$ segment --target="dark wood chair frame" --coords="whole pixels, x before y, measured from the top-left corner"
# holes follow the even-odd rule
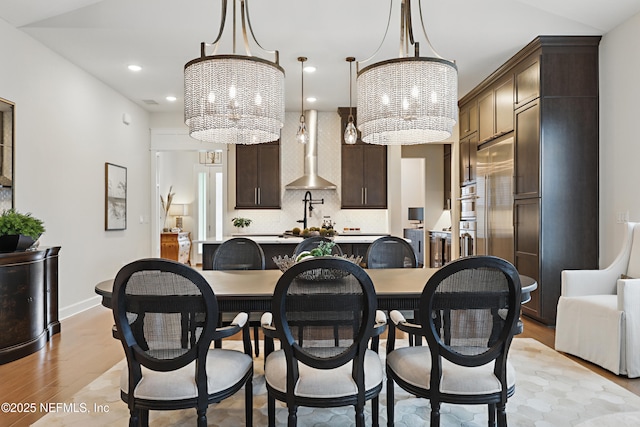
[[[370,255],[376,251],[383,245],[391,243],[396,243],[402,246],[405,251],[411,254],[413,254],[411,258],[411,266],[406,268],[416,268],[418,265],[417,255],[411,246],[407,241],[402,238],[395,236],[383,236],[373,241],[367,250],[365,259],[367,268],[384,268],[379,266],[373,265],[370,264]],[[392,268],[404,268],[404,266],[395,266]]]
[[[514,335],[518,330],[521,302],[521,287],[519,274],[514,266],[506,260],[492,256],[471,256],[456,260],[444,266],[432,276],[426,284],[420,299],[419,307],[421,324],[403,323],[396,325],[391,321],[388,332],[387,355],[394,351],[396,329],[412,334],[425,336],[430,350],[432,367],[429,391],[401,380],[387,364],[387,414],[388,426],[392,426],[394,418],[394,382],[406,391],[416,396],[430,400],[431,408],[431,426],[440,426],[440,403],[465,404],[488,404],[488,426],[495,426],[496,418],[499,426],[507,426],[506,409],[507,399],[515,393],[515,385],[508,388],[506,374],[508,351]],[[502,326],[492,335],[490,348],[485,352],[476,356],[462,355],[449,349],[445,337],[440,337],[438,333],[439,326],[431,315],[433,310],[441,310],[437,306],[435,295],[436,290],[441,281],[459,271],[478,268],[491,268],[501,270],[507,280],[509,290],[506,298],[509,309],[506,317],[499,322]],[[476,367],[495,361],[494,373],[503,386],[499,392],[482,395],[464,395],[448,394],[439,392],[442,373],[441,356],[455,364],[468,367]]]
[[[287,389],[286,393],[273,389],[267,382],[268,400],[268,426],[275,427],[275,401],[278,400],[286,403],[288,410],[288,427],[297,426],[297,406],[324,408],[354,405],[356,412],[356,426],[360,427],[364,426],[364,405],[367,400],[372,400],[372,418],[374,426],[378,426],[379,412],[379,394],[382,389],[382,385],[366,392],[364,384],[363,362],[368,343],[371,338],[371,349],[377,352],[379,336],[386,330],[386,323],[375,323],[377,300],[374,287],[370,278],[362,268],[344,259],[330,257],[320,257],[295,264],[282,275],[275,288],[273,302],[273,326],[263,324],[263,332],[265,336],[265,359],[274,349],[274,338],[279,340],[286,356],[287,364]],[[336,268],[352,274],[361,284],[366,301],[362,324],[354,343],[348,351],[331,358],[317,358],[307,353],[297,345],[285,316],[286,310],[285,304],[288,288],[296,276],[303,272],[318,268]],[[332,369],[343,365],[353,360],[353,378],[359,390],[356,395],[334,398],[312,398],[296,396],[293,390],[299,378],[298,361],[317,369]]]
[[[198,427],[207,426],[206,413],[209,404],[219,402],[233,395],[245,386],[245,409],[246,425],[252,425],[253,396],[252,380],[253,376],[253,368],[238,382],[228,389],[212,394],[208,394],[207,386],[206,359],[212,340],[226,338],[241,332],[245,354],[251,356],[252,352],[248,324],[243,326],[233,325],[221,328],[215,327],[218,316],[218,306],[214,293],[207,281],[195,270],[184,264],[165,259],[151,258],[135,261],[125,266],[117,273],[113,288],[113,313],[118,337],[123,345],[129,367],[128,392],[121,391],[121,398],[128,405],[130,413],[130,427],[148,426],[149,410],[171,410],[196,408]],[[163,360],[150,357],[146,354],[134,336],[134,332],[127,318],[126,300],[132,296],[125,294],[127,282],[134,273],[148,270],[172,273],[182,276],[198,287],[202,295],[197,297],[205,302],[206,319],[188,319],[189,328],[202,327],[201,335],[195,344],[187,353],[170,360]],[[164,372],[176,370],[189,364],[196,359],[196,368],[195,377],[198,390],[197,398],[166,401],[139,399],[134,397],[134,390],[142,378],[141,367]],[[182,305],[178,299],[172,296],[172,310],[183,314],[183,328],[187,326],[184,320],[191,315],[180,310]],[[142,305],[151,305],[162,296],[143,297]]]
[[[264,252],[261,246],[253,240],[242,237],[235,237],[222,243],[215,253],[213,260],[213,270],[223,270],[216,261],[218,254],[223,254],[227,247],[234,245],[239,242],[242,242],[250,246],[256,253],[260,259],[258,265],[252,269],[264,270],[266,265]],[[250,326],[253,327],[255,354],[257,358],[259,355],[259,335],[260,321],[256,322],[250,322]],[[215,340],[215,345],[218,349],[221,344],[219,340]],[[222,313],[219,314],[219,325],[222,325]],[[248,313],[250,317],[252,313]]]

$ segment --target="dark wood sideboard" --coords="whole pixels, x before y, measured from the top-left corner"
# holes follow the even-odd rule
[[[0,253],[0,364],[11,362],[41,349],[51,337],[62,330],[58,317],[58,258],[61,247],[44,247],[34,251]]]

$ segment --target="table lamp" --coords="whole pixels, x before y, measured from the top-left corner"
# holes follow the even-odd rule
[[[169,215],[176,217],[176,228],[182,230],[183,224],[183,216],[188,216],[189,214],[188,208],[189,204],[172,204],[169,209]]]
[[[416,225],[416,228],[422,228],[422,223],[424,219],[424,208],[422,207],[409,207],[408,210],[408,219],[410,222],[413,221],[418,221]]]

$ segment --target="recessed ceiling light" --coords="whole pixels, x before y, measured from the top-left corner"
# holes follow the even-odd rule
[[[136,72],[141,71],[142,67],[138,65],[132,65],[134,64],[130,65],[129,64],[128,68],[131,72],[132,71]]]
[[[316,71],[316,67],[312,66],[305,66],[303,69],[304,71],[308,73],[312,73]]]
[[[166,100],[170,102],[174,102],[178,99],[174,96],[168,96],[167,95]]]
[[[307,97],[306,100],[307,101],[312,103],[317,101],[318,100],[314,97]]]

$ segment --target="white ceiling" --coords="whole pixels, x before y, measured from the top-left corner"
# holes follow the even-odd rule
[[[87,71],[150,112],[182,111],[183,67],[186,62],[200,56],[200,42],[212,42],[218,33],[221,0],[0,0],[0,17]],[[430,41],[441,56],[456,61],[459,71],[459,95],[463,96],[489,74],[538,35],[593,35],[604,34],[640,11],[640,0],[422,0],[425,23]],[[308,65],[317,66],[317,73],[305,74],[305,96],[316,96],[316,104],[305,103],[305,107],[329,112],[349,104],[349,66],[345,59],[348,55],[362,60],[372,55],[381,43],[389,14],[389,0],[254,0],[249,3],[253,28],[259,42],[264,48],[280,50],[280,63],[286,71],[286,111],[299,111],[301,97],[299,56],[309,57]],[[398,56],[399,39],[399,1],[395,1],[388,35],[380,50],[368,64]],[[414,33],[421,46],[421,56],[430,56],[416,11],[418,0],[414,0]],[[222,39],[226,42],[217,53],[231,53],[232,29],[229,22]],[[127,64],[140,64],[144,69],[138,73],[127,71]],[[238,53],[244,54],[242,41],[238,30]],[[175,95],[179,101],[172,103],[165,100],[166,95]],[[252,54],[269,58],[254,47]],[[155,100],[159,105],[148,105],[144,100]]]

